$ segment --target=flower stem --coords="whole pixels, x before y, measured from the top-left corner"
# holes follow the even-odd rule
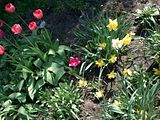
[[[17,17],[21,19],[24,24],[28,27],[28,25],[20,15],[15,12],[15,13],[17,16]]]

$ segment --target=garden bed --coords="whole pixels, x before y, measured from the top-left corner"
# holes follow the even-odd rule
[[[139,120],[143,120],[150,119],[159,120],[160,108],[160,82],[160,30],[160,17],[159,1],[151,1],[147,0],[130,2],[126,0],[104,1],[95,2],[89,1],[85,2],[84,0],[78,1],[63,1],[59,0],[55,2],[49,1],[36,4],[36,0],[24,3],[20,7],[20,3],[15,1],[12,4],[7,1],[3,1],[4,9],[0,8],[0,12],[4,13],[0,24],[0,113],[0,119],[9,120],[28,120],[32,119],[45,120]],[[22,6],[27,9],[30,2],[35,4],[35,9],[23,12]],[[9,22],[7,18],[12,18]]]

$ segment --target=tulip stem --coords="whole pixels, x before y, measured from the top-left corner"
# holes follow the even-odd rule
[[[34,46],[30,40],[23,34],[22,33],[22,37],[23,37],[27,40],[30,45],[34,47]]]
[[[6,22],[1,19],[1,20],[5,25],[11,29],[10,25],[6,23]]]
[[[17,16],[17,17],[21,19],[24,24],[28,27],[28,25],[20,15],[15,12],[15,13]]]
[[[98,79],[98,82],[100,88],[100,83],[102,74],[105,67],[109,65],[107,63],[105,66],[100,68]]]

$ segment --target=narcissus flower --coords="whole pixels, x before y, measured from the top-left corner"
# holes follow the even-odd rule
[[[99,43],[99,48],[100,50],[105,49],[106,45],[106,43]]]
[[[146,111],[142,110],[137,110],[136,112],[141,116],[141,120],[142,118],[146,119],[148,114]],[[145,116],[144,117],[144,115],[145,115]]]
[[[117,39],[113,39],[112,42],[112,47],[116,49],[117,49],[121,48],[123,44],[121,40],[120,41],[118,37]]]
[[[86,87],[87,85],[87,81],[83,79],[80,79],[78,83],[79,83],[79,87]]]
[[[109,63],[115,63],[117,61],[117,57],[114,55],[116,54],[110,56],[112,57],[109,59]]]
[[[104,59],[100,59],[96,61],[96,65],[99,67],[101,67],[105,65]]]
[[[43,13],[41,9],[38,9],[33,12],[33,16],[38,19],[41,19],[43,17]]]
[[[154,74],[160,76],[160,66],[159,69],[155,68],[153,68]]]
[[[0,46],[0,55],[3,55],[5,51],[5,50],[1,44]]]
[[[119,107],[123,104],[122,103],[116,100],[115,99],[113,104],[118,107]]]
[[[12,3],[8,3],[7,5],[6,3],[5,10],[10,13],[14,13],[15,11],[15,7]]]
[[[116,73],[113,71],[108,74],[107,75],[109,79],[117,78],[116,77]]]
[[[125,46],[130,45],[132,38],[133,37],[129,34],[127,34],[122,40],[123,45]]]
[[[11,29],[14,34],[20,34],[22,31],[22,29],[20,25],[18,24],[14,24]]]
[[[28,26],[31,31],[36,30],[37,29],[37,25],[36,22],[33,21],[29,23],[29,26]]]
[[[70,61],[69,66],[75,67],[79,65],[81,62],[78,58],[70,57]]]
[[[132,76],[132,71],[130,69],[126,69],[126,67],[123,72],[123,74],[125,77],[128,76]]]
[[[108,31],[113,31],[111,30],[116,31],[117,30],[118,24],[117,19],[114,20],[110,19],[109,20],[109,25],[108,23],[107,28],[110,30]]]
[[[0,39],[4,39],[5,38],[5,34],[3,30],[0,29]]]
[[[102,90],[100,90],[96,92],[95,95],[97,98],[102,98],[104,95],[104,91]]]

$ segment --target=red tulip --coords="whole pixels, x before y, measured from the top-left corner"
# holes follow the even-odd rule
[[[70,57],[70,61],[69,66],[73,66],[74,67],[78,66],[81,62],[78,58]]]
[[[37,29],[37,25],[36,22],[33,21],[29,23],[29,26],[28,26],[31,31],[36,30]]]
[[[41,19],[43,17],[43,13],[41,9],[38,9],[33,12],[33,16],[38,19]]]
[[[20,34],[22,31],[22,29],[20,25],[18,24],[14,24],[11,29],[14,34]]]
[[[15,11],[15,7],[12,3],[8,3],[7,5],[6,3],[5,10],[10,13],[14,13]]]
[[[0,29],[0,39],[4,39],[5,38],[5,34],[3,30]]]
[[[0,45],[0,55],[3,55],[5,51],[5,48],[4,50],[3,46]]]
[[[0,19],[0,27],[4,26],[3,25],[3,23]]]

